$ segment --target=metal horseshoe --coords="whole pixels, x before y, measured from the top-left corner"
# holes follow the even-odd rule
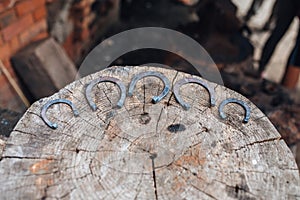
[[[152,71],[148,72],[143,72],[136,75],[132,80],[129,87],[128,96],[132,96],[133,95],[133,91],[137,82],[141,79],[148,76],[152,76],[157,77],[162,80],[164,84],[164,88],[160,95],[158,96],[154,96],[152,99],[152,101],[154,104],[159,102],[160,101],[167,95],[170,90],[170,82],[168,78],[161,73]]]
[[[230,99],[227,99],[221,102],[221,103],[219,107],[219,113],[221,118],[224,119],[226,118],[226,114],[223,112],[223,108],[229,103],[235,103],[240,105],[244,108],[245,112],[245,116],[243,120],[243,123],[248,123],[249,119],[250,119],[250,115],[251,111],[249,106],[243,101],[233,98],[228,98]]]
[[[175,97],[178,103],[186,110],[190,109],[190,105],[188,103],[184,102],[182,98],[180,97],[179,92],[181,86],[190,83],[194,83],[198,84],[202,86],[209,92],[210,98],[210,106],[215,106],[215,94],[212,88],[205,82],[199,79],[193,78],[183,78],[175,83],[173,91]]]
[[[58,127],[59,126],[55,123],[53,123],[46,117],[46,113],[49,107],[50,107],[54,104],[62,103],[65,104],[69,105],[71,108],[75,117],[79,116],[79,113],[76,108],[71,101],[64,99],[55,99],[57,100],[53,100],[49,101],[42,107],[41,114],[42,119],[49,127],[53,129],[57,129]]]
[[[114,83],[119,87],[121,94],[120,98],[117,104],[117,107],[120,108],[122,107],[125,101],[126,95],[126,90],[125,86],[119,79],[111,77],[101,77],[97,79],[96,79],[89,83],[90,84],[86,87],[85,94],[86,98],[88,102],[88,103],[93,111],[96,111],[97,109],[97,107],[91,96],[91,92],[94,86],[98,84],[98,83],[105,82],[109,82]]]

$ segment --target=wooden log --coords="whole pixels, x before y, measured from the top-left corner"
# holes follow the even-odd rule
[[[23,49],[13,56],[12,61],[14,68],[24,84],[29,93],[34,101],[43,97],[48,96],[56,92],[68,84],[73,80],[76,75],[76,69],[73,63],[68,57],[60,45],[52,38],[49,38],[44,40],[33,43],[29,45]]]
[[[244,112],[242,108],[234,104],[229,104],[224,108],[228,117],[225,121],[219,117],[218,106],[209,108],[209,95],[201,86],[193,84],[185,85],[181,88],[180,93],[183,99],[192,105],[190,110],[186,111],[178,104],[171,92],[157,104],[151,104],[151,98],[162,91],[163,83],[156,77],[146,77],[138,82],[132,97],[127,97],[124,106],[118,110],[115,106],[119,98],[119,91],[114,83],[100,83],[93,90],[93,97],[99,109],[93,113],[84,96],[84,91],[87,84],[100,76],[110,76],[120,79],[127,88],[134,75],[146,71],[158,71],[164,74],[173,84],[184,77],[198,77],[171,70],[147,67],[113,67],[81,79],[72,83],[49,98],[42,99],[32,105],[18,123],[5,144],[0,163],[0,199],[295,199],[300,198],[299,175],[297,167],[291,152],[267,117],[253,104],[243,96],[224,87],[210,83],[215,92],[217,105],[226,98],[238,98],[249,104],[252,110],[250,121],[246,125],[242,123]],[[67,99],[75,103],[80,114],[75,118],[69,107],[62,104],[53,105],[47,112],[48,119],[58,123],[58,129],[51,129],[43,122],[40,116],[41,108],[46,102],[58,98]]]

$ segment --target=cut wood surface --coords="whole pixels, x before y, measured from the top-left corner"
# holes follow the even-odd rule
[[[269,120],[255,105],[239,94],[219,85],[208,83],[215,90],[217,106],[209,108],[209,94],[201,85],[191,84],[182,86],[180,92],[183,99],[191,104],[190,110],[186,111],[176,101],[172,92],[156,105],[150,101],[153,96],[160,94],[164,87],[162,81],[155,77],[146,77],[138,82],[132,97],[127,97],[124,105],[121,109],[115,108],[120,96],[118,87],[112,83],[99,83],[93,90],[93,97],[98,108],[94,113],[87,102],[84,93],[87,84],[100,76],[109,76],[121,79],[127,89],[134,75],[147,71],[157,71],[163,73],[170,81],[173,86],[176,81],[186,77],[199,77],[167,69],[147,67],[113,67],[88,76],[72,83],[49,98],[42,99],[31,106],[17,124],[7,141],[0,143],[0,199],[300,199],[299,172],[291,152]],[[41,107],[47,102],[58,98],[68,99],[73,102],[79,111],[79,116],[75,117],[69,107],[64,104],[56,104],[48,110],[47,115],[50,120],[59,124],[57,129],[51,129],[40,118]],[[251,108],[251,117],[247,124],[242,123],[244,112],[243,108],[235,104],[229,104],[224,108],[228,118],[224,120],[219,117],[218,106],[225,98],[236,98],[245,101]]]

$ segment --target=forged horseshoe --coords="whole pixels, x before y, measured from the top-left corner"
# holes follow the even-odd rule
[[[55,123],[53,123],[46,117],[46,113],[49,107],[50,107],[54,104],[58,104],[61,103],[69,105],[71,108],[75,117],[79,116],[79,112],[77,110],[75,106],[71,101],[64,99],[55,99],[57,100],[53,100],[49,101],[42,107],[41,114],[42,119],[49,127],[53,129],[57,129],[58,127],[59,126]]]
[[[117,104],[117,107],[120,108],[122,107],[125,101],[126,95],[126,89],[124,85],[119,79],[111,77],[101,77],[99,78],[94,80],[90,82],[88,86],[86,87],[85,94],[86,98],[88,102],[88,103],[93,111],[96,111],[97,107],[91,96],[91,92],[93,88],[93,87],[99,83],[104,82],[110,82],[116,84],[119,88],[121,93],[120,98]]]
[[[137,82],[141,79],[148,76],[152,76],[157,77],[163,81],[164,85],[165,86],[163,90],[159,96],[154,96],[152,99],[152,101],[154,104],[159,102],[160,101],[167,95],[170,90],[170,82],[168,78],[161,73],[152,71],[148,72],[143,72],[136,75],[134,77],[131,82],[129,87],[128,96],[130,96],[130,98],[133,94],[133,91]]]
[[[194,83],[198,84],[202,86],[209,92],[210,98],[210,106],[215,106],[215,94],[212,88],[205,82],[199,79],[193,78],[183,78],[175,83],[173,91],[175,97],[178,103],[186,110],[190,109],[190,104],[187,103],[180,97],[179,92],[181,86],[190,83]]]
[[[244,108],[245,112],[245,116],[243,120],[243,123],[248,123],[248,122],[250,118],[251,109],[250,108],[245,102],[234,98],[230,98],[228,99],[227,99],[221,102],[220,106],[219,107],[219,113],[221,118],[224,119],[226,118],[226,114],[223,112],[223,108],[229,103],[233,103],[241,105]]]

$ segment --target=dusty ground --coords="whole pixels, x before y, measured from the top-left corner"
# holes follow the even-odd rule
[[[282,75],[283,75],[287,60],[292,49],[293,48],[295,39],[297,35],[298,23],[299,23],[297,19],[295,19],[292,25],[289,30],[279,44],[269,64],[268,64],[265,76],[268,79],[276,82],[280,82]],[[270,16],[273,5],[276,0],[266,0],[262,6],[257,15],[252,18],[249,25],[253,29],[262,27],[264,23],[268,18]],[[255,54],[254,59],[259,60],[262,48],[270,33],[268,32],[256,32],[254,31],[251,37],[252,42],[255,47]],[[253,0],[231,0],[239,7],[238,14],[240,17],[245,15],[252,1]],[[300,90],[300,79],[298,82],[298,90]]]

